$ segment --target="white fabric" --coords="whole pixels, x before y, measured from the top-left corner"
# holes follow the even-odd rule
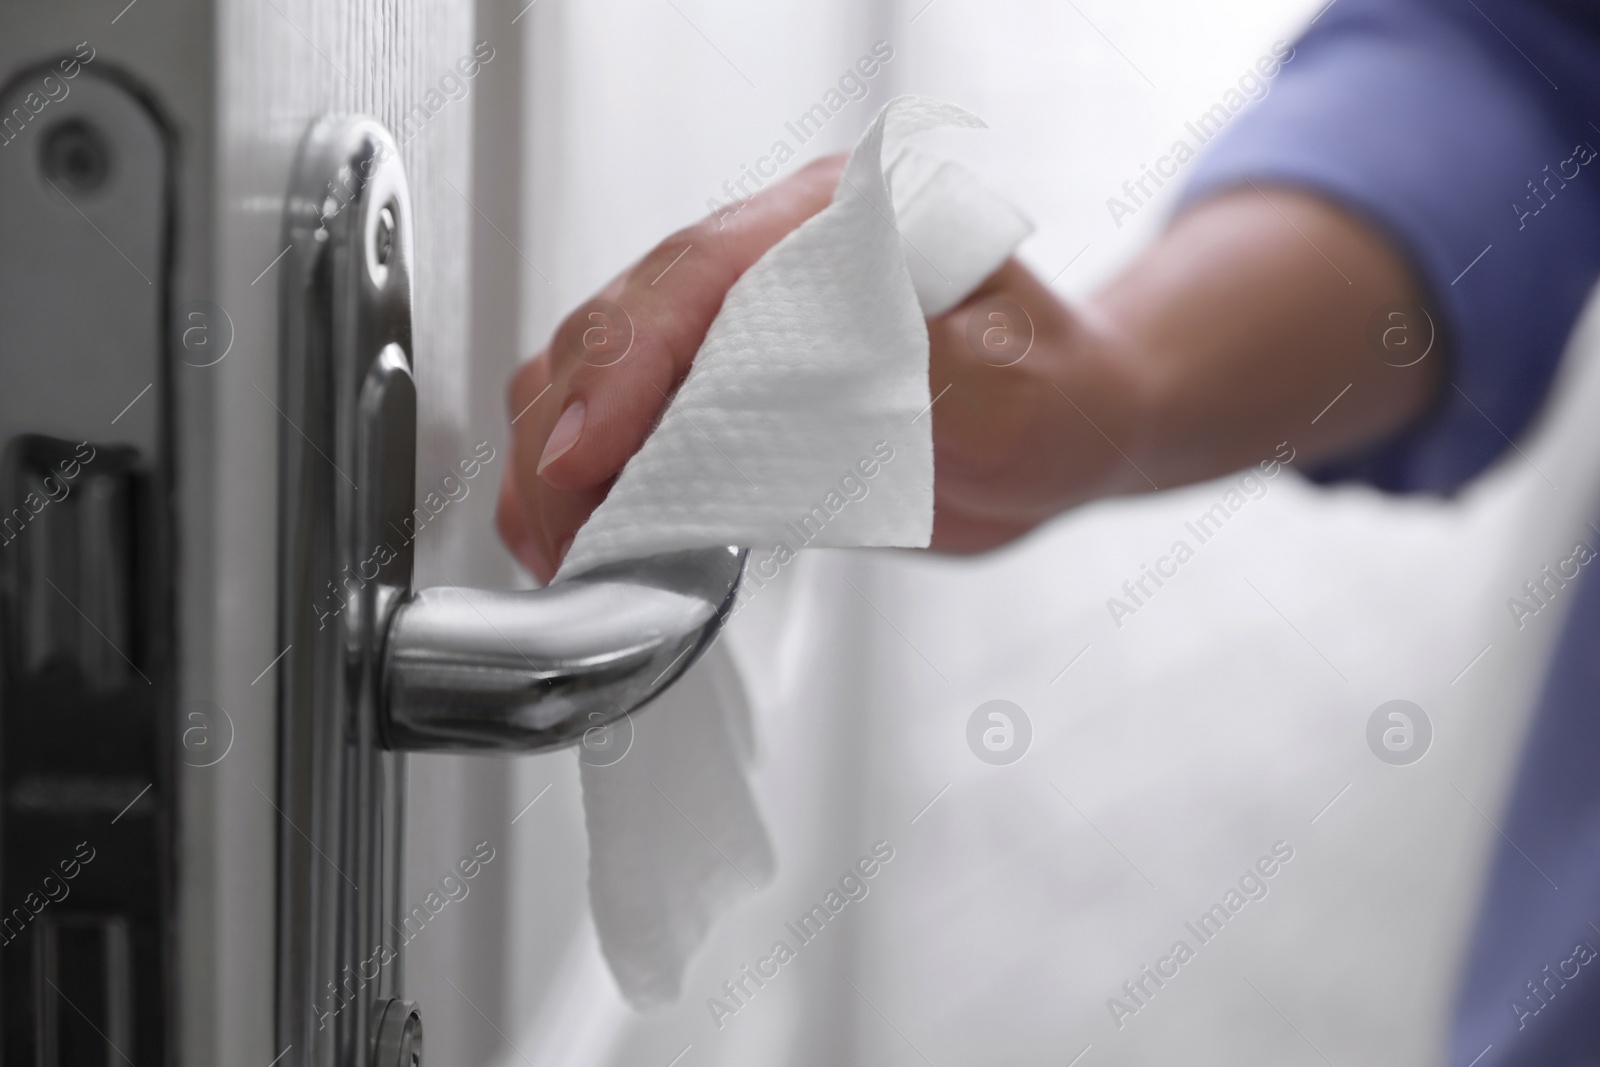
[[[912,132],[940,126],[982,126],[980,120],[961,109],[912,96],[888,102],[853,150],[833,202],[774,246],[735,283],[661,424],[625,467],[606,499],[579,531],[556,579],[605,563],[681,549],[717,546],[926,546],[932,529],[933,471],[924,316],[951,308],[1007,257],[1032,228],[1015,209],[957,165],[908,151],[893,162],[892,193],[884,162]],[[867,495],[852,500],[840,480],[864,478],[863,466],[874,471]]]
[[[1011,206],[961,168],[919,153],[902,152],[887,174],[882,161],[907,135],[933,126],[982,126],[961,108],[903,96],[887,104],[859,141],[832,204],[773,247],[734,285],[663,422],[625,468],[608,497],[578,534],[557,579],[615,560],[679,549],[728,545],[754,545],[765,567],[789,562],[778,546],[924,546],[932,533],[932,473],[925,309],[950,309],[1005,260],[1032,228]],[[744,775],[753,751],[747,706],[736,670],[720,646],[634,721],[634,747],[615,765],[581,767],[590,851],[590,897],[600,945],[623,995],[639,1009],[677,1000],[686,966],[720,910],[772,878],[774,858]]]

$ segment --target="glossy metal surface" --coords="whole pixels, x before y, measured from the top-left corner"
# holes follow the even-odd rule
[[[400,909],[406,756],[383,749],[378,732],[379,655],[388,614],[411,582],[411,543],[388,524],[410,514],[414,481],[415,396],[410,374],[412,229],[405,177],[389,135],[371,119],[329,118],[315,123],[302,144],[287,203],[282,271],[281,500],[279,743],[278,1049],[286,1049],[286,1064],[353,1067],[369,1062],[381,1007],[403,988]]]
[[[385,658],[386,739],[402,748],[527,752],[572,743],[642,705],[677,679],[713,638],[732,602],[745,555],[742,549],[714,549],[673,554],[597,570],[540,591],[498,592],[443,587],[424,590],[395,613]]]
[[[336,1067],[421,1061],[420,1015],[402,999],[402,855],[407,750],[537,751],[589,739],[672,684],[710,643],[732,605],[745,552],[711,548],[607,567],[543,590],[512,593],[437,587],[412,596],[412,539],[420,525],[415,508],[416,410],[411,323],[413,230],[405,177],[389,134],[368,118],[332,117],[316,122],[304,140],[288,202],[282,288],[282,574],[280,697],[278,1040],[297,1064]]]
[[[392,999],[378,1006],[375,1019],[371,1067],[420,1067],[423,1062],[423,1044],[424,1034],[420,1011],[414,1002]]]

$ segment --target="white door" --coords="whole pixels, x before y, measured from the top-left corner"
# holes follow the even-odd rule
[[[301,1063],[308,1050],[282,1047],[274,1021],[278,842],[286,820],[280,812],[275,680],[293,649],[279,647],[278,592],[279,320],[285,201],[296,151],[311,121],[327,113],[365,112],[393,131],[410,184],[415,225],[415,320],[419,396],[418,486],[436,488],[452,472],[448,503],[416,538],[418,582],[504,587],[514,579],[491,522],[499,462],[486,460],[477,479],[461,480],[459,461],[503,454],[503,383],[515,358],[520,252],[504,237],[519,232],[519,93],[525,74],[517,10],[459,0],[401,5],[137,0],[130,4],[72,3],[0,13],[0,79],[13,83],[25,113],[7,129],[5,161],[28,186],[40,143],[70,110],[97,100],[111,171],[101,190],[66,188],[50,218],[98,271],[114,263],[104,300],[125,300],[120,339],[82,306],[75,400],[59,412],[7,410],[6,431],[71,432],[80,408],[103,424],[94,441],[159,451],[170,460],[172,574],[166,583],[176,618],[167,714],[197,713],[171,732],[171,768],[106,832],[123,831],[147,812],[174,816],[170,855],[147,856],[151,870],[171,863],[166,916],[164,970],[125,973],[165,976],[166,1026],[149,1027],[146,1008],[89,1007],[88,1017],[124,1020],[101,1037],[146,1062],[158,1030],[173,1063]],[[493,856],[405,948],[410,997],[423,1005],[430,1062],[475,1062],[500,1042],[485,1021],[504,1017],[510,871],[508,761],[438,756],[412,761],[406,904],[423,902],[465,857]],[[7,375],[49,353],[22,349],[8,328]],[[119,926],[94,943],[101,954],[123,951]],[[136,377],[152,348],[161,352],[153,380]],[[503,166],[477,167],[474,152],[486,143]],[[577,856],[569,835],[552,848],[561,863]],[[111,871],[104,844],[86,872]],[[122,878],[139,878],[138,858],[123,858]],[[123,179],[154,195],[123,197]],[[72,76],[45,64],[77,58]],[[130,669],[149,665],[134,651]]]
[[[419,496],[456,477],[444,492],[449,502],[416,537],[416,583],[506,587],[513,576],[493,536],[492,511],[500,464],[490,459],[475,479],[462,479],[456,465],[466,458],[504,455],[503,383],[516,356],[518,251],[498,235],[518,230],[517,119],[523,64],[520,30],[506,6],[442,0],[424,4],[222,3],[215,8],[213,247],[216,300],[234,319],[235,349],[206,387],[218,444],[206,478],[214,492],[208,605],[218,620],[209,685],[241,703],[238,765],[213,780],[214,802],[196,795],[194,810],[213,813],[211,848],[238,860],[210,865],[218,880],[196,893],[214,902],[211,927],[192,938],[211,958],[197,968],[188,1035],[194,1062],[266,1063],[285,1051],[272,1024],[272,850],[284,818],[257,793],[275,781],[272,692],[250,682],[281,652],[270,612],[235,611],[233,605],[272,604],[276,518],[274,456],[284,417],[261,395],[275,396],[278,313],[273,261],[283,251],[282,216],[294,154],[310,121],[329,112],[360,112],[374,117],[393,133],[412,193]],[[510,763],[478,757],[423,756],[412,759],[403,907],[446,900],[426,929],[407,930],[405,996],[422,1007],[428,1062],[476,1062],[500,1042],[484,1021],[504,1018],[511,851],[507,846]],[[463,889],[444,895],[438,883],[473,855],[493,857]],[[494,169],[476,164],[482,151],[492,152]]]
[[[325,1054],[283,1037],[278,987],[280,849],[309,831],[282,812],[277,684],[298,651],[280,640],[280,442],[302,432],[281,409],[280,329],[286,197],[302,137],[319,116],[362,112],[392,131],[412,194],[418,491],[442,501],[416,540],[416,585],[511,586],[519,580],[491,522],[506,442],[505,380],[564,314],[670,229],[691,219],[880,39],[896,58],[806,152],[842,149],[894,92],[918,91],[968,105],[993,124],[982,144],[950,142],[1041,224],[1023,259],[1064,291],[1084,294],[1159,224],[1154,211],[1113,230],[1102,199],[1258,52],[1321,5],[1228,3],[1221,14],[1168,5],[910,2],[742,5],[726,0],[420,0],[76,0],[0,13],[0,435],[52,438],[6,454],[0,566],[7,672],[1,680],[0,1057],[27,1061],[42,1017],[62,1062],[142,1062],[152,1046],[178,1064],[325,1064]],[[1064,520],[1014,552],[968,566],[904,556],[814,555],[743,616],[731,636],[762,714],[755,793],[779,857],[776,882],[718,920],[674,1010],[639,1017],[622,1002],[599,954],[588,913],[585,815],[573,757],[412,756],[400,909],[429,917],[405,932],[403,996],[420,1006],[429,1064],[679,1064],[1321,1062],[1243,977],[1251,977],[1336,1062],[1428,1062],[1436,1052],[1472,902],[1466,892],[1495,832],[1461,797],[1494,808],[1552,629],[1501,645],[1477,690],[1452,682],[1504,625],[1501,601],[1589,511],[1568,500],[1553,510],[1530,472],[1503,470],[1458,510],[1315,493],[1287,479],[1139,630],[1109,630],[1103,598],[1222,487],[1103,507]],[[1181,915],[1200,909],[1280,836],[1301,851],[1255,929],[1125,1031],[1105,1005]],[[706,1005],[880,838],[897,854],[865,904],[729,1020]],[[1350,596],[1430,637],[1409,660],[1389,657],[1354,695],[1238,579],[1270,563],[1299,620],[1346,637],[1330,658],[1366,654]],[[1459,725],[1439,754],[1404,778],[1370,759],[1357,729],[1375,703],[1399,694],[1442,708]],[[975,759],[964,732],[975,707],[998,697],[1026,706],[1037,730],[1029,758],[1002,768]],[[81,549],[134,514],[152,514],[162,582],[120,601],[117,556]],[[1568,408],[1532,454],[1557,481],[1592,485],[1594,451]],[[14,766],[30,707],[66,691],[74,732],[47,765]],[[146,684],[166,716],[165,735],[107,732],[118,699]],[[100,978],[43,1000],[24,992],[76,961]],[[1111,39],[1184,87],[1150,93]],[[160,488],[132,511],[111,489]],[[1448,829],[1408,850],[1418,826]],[[147,910],[117,914],[121,892]]]

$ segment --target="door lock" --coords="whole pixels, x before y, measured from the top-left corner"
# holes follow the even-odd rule
[[[404,1000],[399,941],[406,760],[408,751],[534,752],[578,742],[590,731],[638,708],[675,681],[712,641],[731,607],[746,553],[732,547],[690,551],[604,567],[540,591],[492,591],[442,587],[413,591],[410,525],[415,530],[416,410],[412,316],[413,229],[407,184],[394,142],[378,122],[358,117],[328,117],[314,124],[301,144],[287,206],[282,292],[280,646],[295,649],[280,665],[279,859],[278,1043],[316,1067],[414,1067],[421,1062],[421,1016],[416,1006]]]
[[[146,98],[121,79],[75,65],[71,89],[43,104],[35,88],[58,66],[22,72],[0,91],[4,146],[0,148],[0,542],[0,988],[0,1062],[48,1067],[84,1063],[171,1063],[174,1025],[179,700],[175,582],[174,389],[171,320],[174,145]]]

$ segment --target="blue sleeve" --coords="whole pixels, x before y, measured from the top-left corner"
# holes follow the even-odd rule
[[[1337,0],[1296,44],[1262,101],[1230,122],[1202,154],[1184,197],[1188,203],[1249,181],[1299,187],[1320,193],[1375,224],[1410,259],[1439,323],[1448,379],[1428,412],[1398,435],[1312,473],[1323,480],[1362,479],[1389,490],[1451,492],[1485,468],[1527,427],[1543,401],[1568,335],[1600,269],[1600,159],[1595,158],[1600,110],[1600,37],[1593,33],[1594,4],[1578,19],[1537,4],[1462,0]]]

